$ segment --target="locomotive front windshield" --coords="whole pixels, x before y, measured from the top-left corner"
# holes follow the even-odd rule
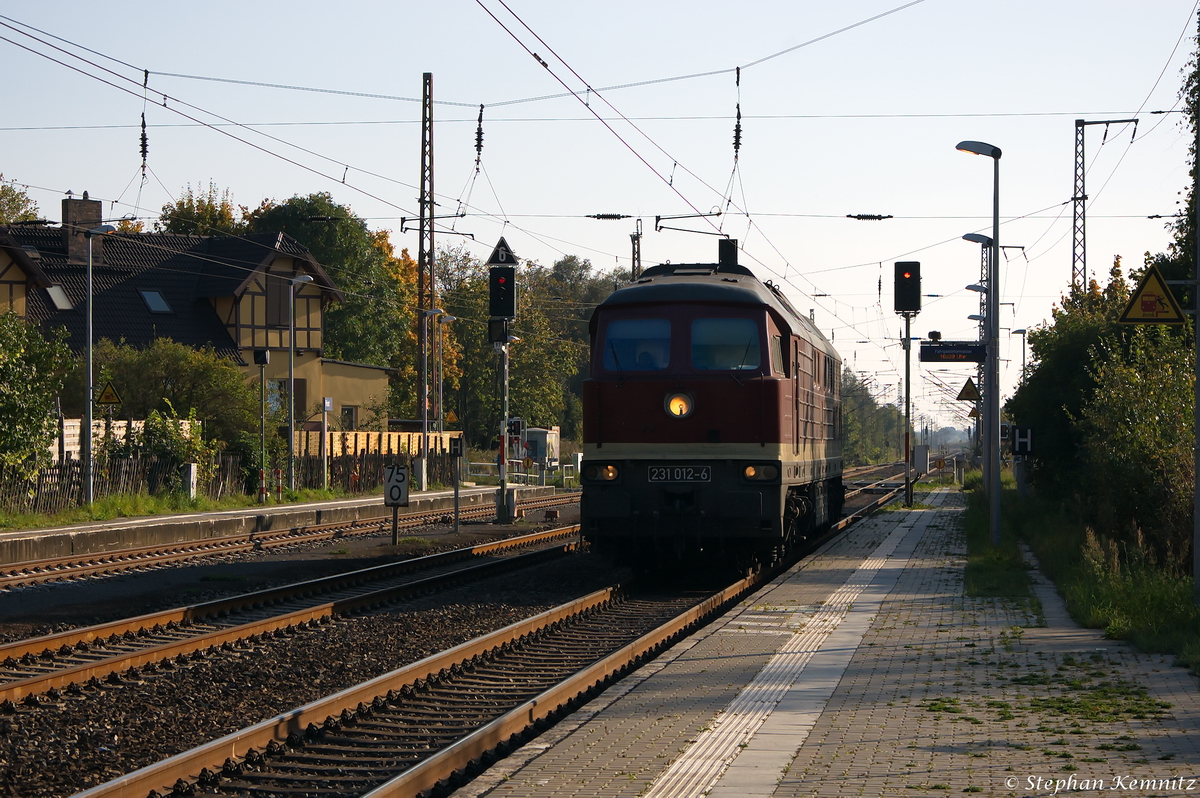
[[[603,362],[605,369],[612,371],[654,371],[667,369],[670,361],[671,323],[666,319],[617,319],[608,324],[605,336]]]
[[[761,362],[758,325],[755,320],[744,318],[697,318],[692,321],[691,332],[691,359],[693,368],[700,370],[758,370]]]

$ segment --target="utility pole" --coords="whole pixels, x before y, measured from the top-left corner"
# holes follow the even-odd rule
[[[432,73],[424,73],[422,92],[422,128],[420,173],[418,273],[419,372],[418,379],[418,408],[422,416],[421,450],[415,464],[417,489],[421,491],[428,490],[427,452],[428,442],[428,404],[429,394],[427,361],[429,313],[435,306],[434,285],[434,202]]]
[[[1135,137],[1138,119],[1132,119],[1087,121],[1082,119],[1075,120],[1074,190],[1072,199],[1073,205],[1073,247],[1072,284],[1082,290],[1087,288],[1086,243],[1086,196],[1085,181],[1086,166],[1084,149],[1085,129],[1088,125],[1105,125],[1104,141],[1107,139],[1109,125],[1132,123]]]
[[[631,270],[631,280],[636,281],[639,277],[641,273],[641,246],[642,230],[641,219],[636,219],[636,229],[634,233],[630,234],[632,245]]]

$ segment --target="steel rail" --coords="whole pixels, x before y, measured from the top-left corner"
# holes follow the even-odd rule
[[[195,780],[204,769],[219,770],[226,759],[238,759],[251,749],[262,750],[272,743],[280,745],[291,735],[303,736],[309,724],[321,725],[328,717],[347,711],[353,712],[361,705],[369,705],[375,698],[400,689],[417,681],[431,678],[466,661],[491,653],[513,640],[536,633],[544,628],[605,604],[615,598],[618,587],[604,589],[406,666],[368,681],[164,760],[78,794],[75,798],[145,798],[153,790],[169,792],[178,780]]]
[[[886,477],[870,484],[844,493],[843,498],[849,498],[865,492],[869,492],[878,488],[895,477]]]
[[[278,750],[290,741],[303,740],[310,725],[320,728],[327,720],[362,711],[373,702],[420,681],[434,679],[524,637],[614,600],[619,588],[608,588],[335,694],[82,792],[75,798],[145,798],[153,791],[171,792],[221,772],[223,765],[240,762],[250,751]],[[555,716],[631,669],[752,590],[774,578],[784,567],[775,567],[742,579],[636,640],[621,647],[471,733],[365,794],[363,798],[394,798],[424,794],[450,785],[453,780],[464,777],[487,753],[525,733],[531,726]],[[901,494],[895,490],[835,525],[840,530]]]
[[[624,646],[435,754],[364,795],[363,798],[398,798],[418,795],[447,784],[454,774],[463,774],[486,754],[539,722],[552,718],[615,677],[623,675],[657,654],[687,632],[741,597],[775,576],[776,571],[744,578],[629,644]]]
[[[312,543],[324,540],[378,534],[392,522],[382,516],[376,519],[333,522],[316,525],[304,525],[283,529],[121,549],[86,555],[74,555],[8,564],[0,575],[0,589],[46,582],[74,579],[86,576],[168,565],[189,560]],[[402,515],[399,523],[402,528],[419,527],[449,515],[447,509]],[[524,501],[520,506],[526,510],[565,505],[578,502],[578,493]],[[483,506],[462,509],[460,516],[472,519],[494,515],[494,507]]]
[[[527,566],[578,547],[574,542],[559,547],[483,564],[311,606],[146,647],[0,684],[0,702],[12,701],[128,670],[284,629],[300,627],[381,604],[467,578],[480,579],[500,571]],[[169,623],[261,607],[268,603],[390,577],[414,570],[415,561],[376,567],[190,607],[180,608],[11,644],[0,648],[0,655],[16,657],[66,646]],[[578,533],[578,525],[481,545],[423,558],[426,568],[461,561],[468,558],[551,541]],[[203,607],[205,615],[189,614]]]

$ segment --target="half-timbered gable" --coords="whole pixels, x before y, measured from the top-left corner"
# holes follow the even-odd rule
[[[264,233],[235,236],[202,236],[161,233],[113,233],[92,239],[93,340],[107,338],[141,347],[162,336],[194,347],[211,347],[243,368],[249,379],[266,378],[275,384],[287,377],[289,368],[290,322],[294,322],[297,415],[304,419],[311,403],[328,396],[334,399],[334,413],[380,403],[386,396],[388,369],[362,364],[349,364],[324,358],[323,318],[326,306],[343,298],[324,269],[300,243],[283,233]],[[46,224],[0,226],[0,312],[11,309],[42,326],[66,328],[68,346],[81,353],[86,342],[87,244],[83,232],[100,225],[101,202],[87,199],[64,199],[61,227]],[[264,373],[254,363],[254,350],[274,352]],[[292,283],[303,275],[312,282]]]
[[[50,285],[45,275],[33,259],[32,254],[19,246],[11,237],[0,234],[0,313],[13,312],[23,319],[27,314],[27,298],[30,292],[38,288],[49,289]]]

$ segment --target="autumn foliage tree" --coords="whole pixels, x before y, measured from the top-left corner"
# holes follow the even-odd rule
[[[30,198],[24,188],[13,181],[7,181],[0,173],[0,224],[8,224],[21,221],[29,221],[38,218],[39,209],[35,201]]]

